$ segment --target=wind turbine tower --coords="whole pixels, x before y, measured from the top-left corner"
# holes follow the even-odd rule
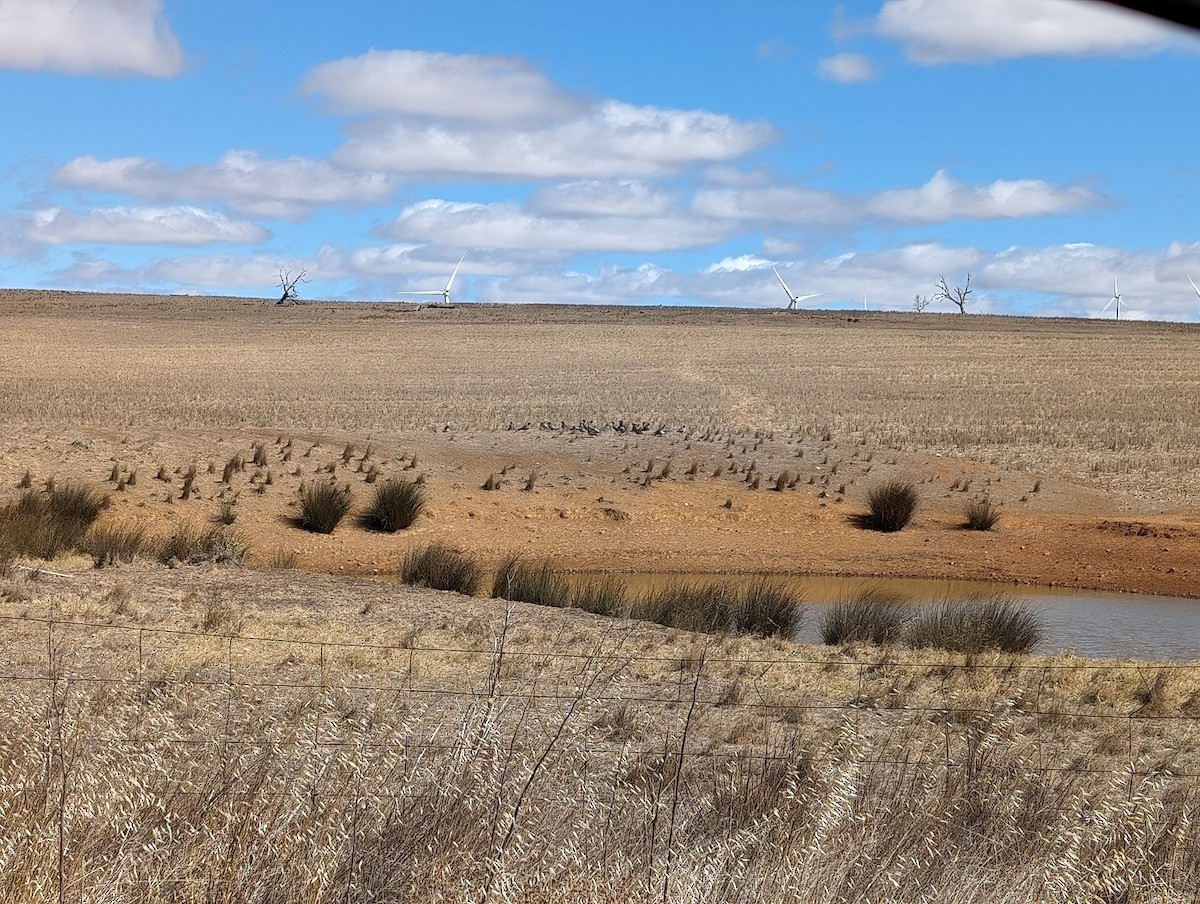
[[[1114,294],[1112,298],[1101,311],[1102,314],[1107,311],[1109,307],[1114,307],[1116,319],[1119,319],[1121,307],[1124,303],[1117,288],[1117,281],[1114,276]]]
[[[451,288],[462,263],[465,258],[466,252],[464,252],[449,278],[444,288],[440,290],[412,290],[402,291],[397,294],[429,295],[442,296],[444,304],[449,305]]]
[[[828,293],[815,293],[804,295],[797,295],[792,292],[780,274],[777,268],[773,267],[772,269],[788,297],[789,301],[786,310],[791,311],[796,310],[797,304],[814,298],[823,296]]]

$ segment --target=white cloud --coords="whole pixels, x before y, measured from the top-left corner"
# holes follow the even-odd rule
[[[903,45],[908,58],[920,63],[985,63],[1000,59],[1034,56],[1145,55],[1179,43],[1179,31],[1155,20],[1102,3],[1057,0],[886,0],[874,24],[874,31]]]
[[[381,231],[390,237],[402,240],[429,241],[448,246],[561,251],[626,251],[649,252],[702,247],[727,237],[729,226],[685,214],[639,217],[597,216],[578,219],[566,217],[540,216],[511,203],[477,204],[431,199],[405,208],[398,217]]]
[[[675,205],[676,199],[660,187],[641,180],[623,180],[607,182],[591,180],[560,184],[539,189],[530,197],[529,206],[534,213],[555,216],[623,216],[627,217],[664,215]]]
[[[184,206],[161,208],[118,207],[74,212],[58,207],[44,209],[35,213],[29,227],[29,236],[36,241],[49,244],[86,243],[111,244],[167,244],[200,245],[222,242],[249,243],[264,241],[270,234],[252,223],[233,220],[220,213]]]
[[[506,124],[528,120],[543,121],[573,115],[586,106],[521,60],[502,56],[457,55],[409,50],[371,51],[361,56],[346,58],[322,64],[309,71],[299,89],[303,94],[327,96],[334,110],[345,113],[386,113],[442,119],[461,119],[487,123]]]
[[[183,71],[183,56],[177,41],[163,17],[161,0],[0,0],[0,67],[33,70],[49,70],[77,74],[126,75],[169,77]]]
[[[58,185],[124,194],[147,201],[196,200],[218,200],[250,215],[299,220],[318,206],[339,203],[378,203],[386,200],[394,190],[395,180],[383,174],[345,171],[322,161],[295,156],[281,160],[263,160],[253,151],[235,150],[225,153],[217,163],[171,170],[156,161],[135,157],[100,160],[91,156],[77,157],[55,170],[51,180]]]
[[[303,94],[327,96],[334,111],[359,116],[348,124],[349,139],[334,153],[334,162],[350,168],[406,174],[421,177],[588,180],[641,179],[675,174],[690,166],[731,162],[776,140],[777,131],[766,122],[750,122],[703,110],[666,109],[582,98],[556,85],[522,60],[498,56],[455,55],[401,50],[377,51],[316,66],[300,84]]]
[[[876,67],[873,61],[861,54],[853,53],[842,53],[820,60],[818,64],[818,74],[825,79],[846,84],[852,84],[868,82],[876,76]]]
[[[706,267],[702,272],[706,274],[727,273],[739,273],[764,269],[772,266],[772,262],[752,254],[746,254],[736,257],[727,257]]]
[[[160,291],[167,287],[209,292],[214,289],[248,291],[257,296],[278,297],[279,274],[281,269],[295,273],[308,268],[310,278],[316,275],[323,277],[340,275],[321,270],[316,262],[262,256],[196,256],[154,259],[139,267],[125,267],[106,259],[76,253],[72,264],[52,274],[56,281],[91,288],[105,287],[129,291]]]
[[[591,108],[586,114],[523,128],[487,124],[443,122],[438,124],[383,120],[352,127],[352,137],[333,154],[335,162],[348,167],[431,176],[524,179],[602,179],[641,178],[670,175],[693,165],[732,161],[764,146],[776,136],[774,130],[764,123],[749,123],[701,110],[668,110],[636,106],[610,101]]]
[[[777,185],[742,189],[730,188],[704,188],[696,192],[692,200],[692,209],[701,216],[724,220],[769,222],[787,224],[839,224],[849,222],[857,215],[860,204],[856,199],[833,192],[809,189],[797,186]]]
[[[985,220],[1053,215],[1073,212],[1098,203],[1102,197],[1090,189],[1079,187],[1060,188],[1037,179],[997,180],[984,186],[968,186],[954,180],[943,170],[939,170],[921,188],[886,191],[869,199],[866,207],[870,214],[898,222],[919,223],[943,222],[960,219]]]
[[[762,186],[745,188],[701,188],[692,199],[692,209],[700,215],[715,219],[798,225],[842,225],[872,219],[901,223],[922,224],[960,220],[987,220],[1055,215],[1073,212],[1103,202],[1103,195],[1084,187],[1060,187],[1035,179],[998,180],[983,186],[969,186],[954,180],[940,169],[921,188],[898,189],[861,197],[791,185]]]

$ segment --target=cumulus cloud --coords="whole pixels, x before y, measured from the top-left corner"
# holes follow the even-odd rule
[[[1070,213],[1096,204],[1102,199],[1098,193],[1083,187],[1058,187],[1037,179],[998,180],[983,186],[969,186],[955,181],[943,170],[938,170],[924,186],[917,188],[886,191],[869,199],[866,208],[870,214],[897,222],[918,223],[942,222],[956,219],[985,220],[1042,216]]]
[[[589,180],[640,179],[671,175],[693,165],[729,162],[765,146],[777,138],[776,130],[765,122],[748,122],[704,110],[663,109],[608,100],[593,101],[564,90],[521,60],[497,56],[456,55],[401,50],[377,51],[316,66],[300,84],[302,94],[326,96],[333,111],[358,116],[348,124],[348,140],[334,153],[334,162],[350,168],[408,174],[420,177]]]
[[[789,185],[754,186],[746,188],[701,188],[692,198],[692,208],[697,213],[710,218],[793,225],[840,225],[862,220],[878,220],[907,224],[923,224],[961,220],[987,220],[1055,215],[1073,212],[1104,202],[1104,195],[1084,187],[1060,187],[1035,179],[999,180],[977,187],[958,182],[940,169],[922,187],[899,189],[862,197]]]
[[[861,54],[853,53],[842,53],[820,60],[818,64],[818,73],[821,78],[845,84],[853,84],[871,81],[876,76],[876,67],[873,61]]]
[[[609,101],[595,105],[582,114],[528,127],[444,121],[435,124],[403,120],[382,119],[351,127],[352,137],[334,153],[334,161],[348,167],[449,178],[478,177],[516,179],[608,179],[656,177],[674,174],[690,166],[738,159],[775,139],[775,129],[764,123],[749,123],[701,110],[671,110]]]
[[[29,235],[35,241],[50,244],[87,243],[116,244],[164,244],[201,245],[220,242],[251,243],[263,241],[269,237],[269,232],[251,223],[233,220],[221,213],[183,206],[160,208],[117,207],[74,212],[57,206],[35,212],[29,227]]]
[[[776,185],[744,188],[701,188],[692,198],[692,209],[699,215],[716,219],[787,224],[822,224],[829,225],[847,223],[857,216],[861,204],[855,198],[830,191],[809,189],[798,186]]]
[[[162,16],[162,0],[0,0],[0,67],[33,70],[48,70],[77,74],[121,75],[169,77],[183,70],[183,56],[177,40]]]
[[[1034,56],[1143,55],[1181,44],[1180,30],[1146,17],[1101,3],[1084,3],[1073,0],[1007,0],[1003,3],[974,0],[886,0],[872,26],[877,33],[900,43],[911,60],[925,64],[950,63],[984,63],[1002,59]]]
[[[253,151],[235,150],[225,153],[217,163],[172,170],[158,162],[135,156],[102,160],[89,156],[77,157],[57,169],[51,176],[56,185],[124,194],[147,201],[192,200],[218,200],[251,215],[295,220],[304,217],[318,206],[339,203],[377,203],[387,200],[395,186],[394,179],[384,174],[342,170],[326,162],[296,156],[280,160],[263,160]]]
[[[592,217],[597,216],[663,216],[676,205],[675,197],[660,187],[648,182],[637,180],[602,181],[591,180],[559,184],[539,189],[530,197],[529,206],[532,211],[543,215]]]
[[[165,287],[175,287],[207,293],[215,289],[249,291],[257,295],[276,293],[281,268],[295,273],[307,268],[310,277],[332,277],[340,274],[322,269],[319,262],[264,256],[245,256],[209,255],[154,259],[141,266],[127,267],[106,259],[76,253],[71,264],[51,274],[57,283],[92,288],[104,287],[132,291],[161,290]]]
[[[725,238],[729,232],[728,225],[685,214],[631,217],[617,216],[592,216],[584,218],[541,216],[512,203],[479,204],[432,199],[406,207],[395,220],[380,231],[387,236],[399,240],[429,241],[453,247],[474,247],[588,252],[603,251],[651,252],[702,247]]]
[[[518,58],[498,56],[460,55],[409,50],[371,51],[361,56],[346,58],[322,64],[309,71],[299,89],[302,94],[326,96],[332,109],[344,113],[391,113],[409,116],[508,124],[528,120],[550,120],[579,113],[585,105]]]

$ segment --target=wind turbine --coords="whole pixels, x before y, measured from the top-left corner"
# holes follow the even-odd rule
[[[789,299],[789,302],[786,309],[790,311],[795,310],[798,303],[827,294],[828,293],[816,293],[799,296],[795,295],[786,284],[776,267],[772,267],[773,270]]]
[[[460,268],[462,263],[465,258],[466,253],[465,251],[456,265],[444,289],[440,290],[410,290],[398,292],[397,294],[432,295],[442,296],[443,301],[446,305],[450,305],[450,293],[452,285]]]
[[[1117,281],[1114,276],[1114,294],[1112,298],[1101,311],[1102,315],[1111,306],[1115,308],[1116,319],[1119,319],[1121,305],[1124,304],[1120,294],[1117,289]]]

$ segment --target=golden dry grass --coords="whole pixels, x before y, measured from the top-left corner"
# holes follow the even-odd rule
[[[292,577],[232,568],[132,569],[67,578],[10,576],[0,604],[8,695],[0,717],[0,754],[8,793],[0,797],[0,887],[7,902],[91,898],[126,901],[515,900],[644,901],[872,900],[1017,901],[1187,898],[1200,882],[1200,852],[1190,828],[1200,756],[1200,675],[1192,668],[1051,658],[937,656],[857,647],[823,650],[752,638],[716,638],[528,606],[321,576]]]

